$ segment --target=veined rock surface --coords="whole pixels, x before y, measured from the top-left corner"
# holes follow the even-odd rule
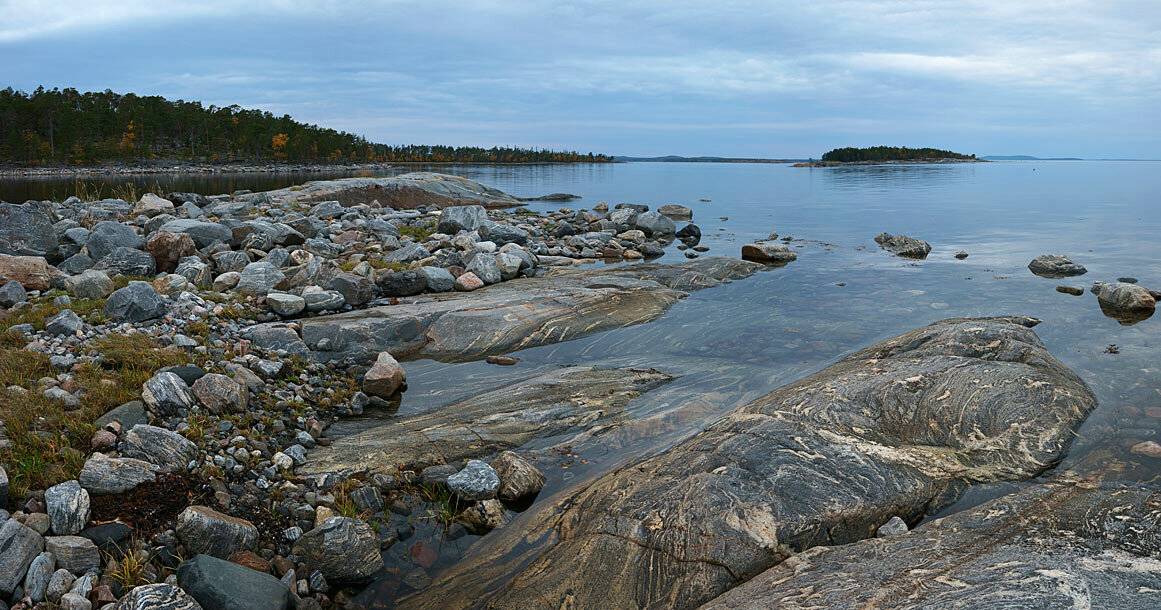
[[[349,178],[308,182],[303,185],[266,192],[272,197],[280,198],[288,202],[306,204],[327,201],[337,201],[344,205],[361,204],[377,200],[384,206],[399,209],[413,209],[425,206],[447,207],[469,205],[482,205],[489,208],[507,208],[525,205],[521,200],[499,190],[462,177],[428,172],[415,172],[392,177],[378,178]]]

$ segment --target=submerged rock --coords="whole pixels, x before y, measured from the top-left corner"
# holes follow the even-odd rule
[[[1029,270],[1038,276],[1052,278],[1058,278],[1082,275],[1087,273],[1087,269],[1081,265],[1074,262],[1066,256],[1057,254],[1046,254],[1035,257],[1028,265]]]
[[[525,543],[551,531],[544,544],[500,564],[485,556],[452,569],[433,587],[443,598],[420,594],[399,604],[405,608],[444,607],[453,591],[465,605],[512,607],[533,594],[547,606],[671,608],[694,608],[794,554],[815,546],[844,544],[871,537],[894,515],[912,521],[944,505],[969,483],[1032,478],[1061,460],[1075,429],[1096,404],[1087,386],[1047,351],[1030,328],[1038,321],[1017,317],[945,320],[864,349],[811,376],[781,388],[719,420],[704,431],[661,454],[602,477],[554,507],[546,507],[519,537]]]
[[[884,232],[874,238],[876,242],[884,249],[901,256],[913,258],[924,258],[931,252],[931,247],[928,242],[901,234],[894,235]]]
[[[742,247],[741,255],[743,259],[748,260],[765,263],[784,263],[796,260],[797,253],[789,249],[786,245],[773,243],[761,242],[759,243],[747,244]]]

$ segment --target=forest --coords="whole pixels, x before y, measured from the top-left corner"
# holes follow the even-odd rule
[[[827,162],[893,161],[898,160],[943,159],[975,159],[975,155],[966,155],[950,151],[930,148],[917,148],[878,146],[875,147],[861,148],[846,147],[834,149],[824,154],[821,160]]]
[[[199,101],[171,101],[159,96],[141,96],[131,93],[121,94],[110,91],[81,93],[74,89],[38,89],[30,94],[8,88],[0,91],[0,162],[31,166],[46,165],[88,165],[112,162],[128,163],[167,160],[219,163],[242,162],[328,163],[391,162],[440,163],[572,163],[613,162],[610,156],[599,154],[510,147],[468,147],[376,144],[354,134],[297,122],[288,115],[276,116],[269,112],[232,106],[203,106]]]

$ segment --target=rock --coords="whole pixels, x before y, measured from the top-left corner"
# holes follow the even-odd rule
[[[486,357],[485,362],[500,366],[513,366],[519,363],[520,359],[512,356],[496,355]]]
[[[495,498],[500,486],[500,480],[495,470],[488,464],[479,460],[470,460],[461,471],[449,477],[447,483],[448,487],[459,496],[469,500],[486,500]]]
[[[488,499],[476,503],[464,510],[459,517],[459,522],[463,524],[468,531],[476,535],[483,535],[490,531],[504,526],[507,521],[504,514],[502,505],[498,500]]]
[[[35,602],[43,602],[46,598],[46,589],[56,564],[53,554],[48,552],[42,552],[33,559],[24,578],[24,595],[30,598]]]
[[[492,221],[485,221],[480,228],[480,235],[485,239],[498,245],[515,244],[522,246],[528,244],[530,236],[526,231],[517,227]]]
[[[130,549],[132,531],[127,525],[117,522],[110,522],[89,527],[82,531],[79,535],[92,541],[101,553],[119,557],[126,551]]]
[[[59,604],[60,610],[92,610],[92,604],[85,596],[75,593],[70,592],[63,595],[60,600]]]
[[[211,286],[213,278],[211,267],[206,263],[194,256],[188,256],[181,259],[178,263],[173,272],[174,274],[185,278],[192,284],[199,286]]]
[[[1156,302],[1149,290],[1139,285],[1122,282],[1095,282],[1090,290],[1097,297],[1101,304],[1113,309],[1124,310],[1147,310],[1151,311],[1155,309]]]
[[[188,234],[174,233],[166,231],[158,231],[150,237],[144,249],[155,259],[157,271],[173,272],[182,258],[197,255],[197,250],[193,241]]]
[[[630,401],[673,380],[673,376],[654,370],[620,368],[567,367],[545,373],[426,412],[399,418],[390,426],[376,427],[335,440],[331,446],[315,448],[297,471],[301,477],[328,473],[363,474],[385,465],[400,466],[421,472],[425,484],[443,482],[460,469],[449,464],[467,459],[480,458],[518,447],[537,439],[560,435],[595,423],[610,424],[616,421]],[[441,479],[427,480],[429,471],[442,468]]]
[[[873,238],[884,249],[901,256],[913,258],[925,258],[932,248],[929,243],[925,241],[900,234],[895,236],[885,232]]]
[[[375,281],[381,295],[388,297],[404,297],[420,294],[427,289],[427,275],[417,270],[406,270],[399,272],[385,271],[377,274]]]
[[[45,501],[52,524],[52,530],[56,535],[70,536],[78,533],[87,526],[90,516],[90,501],[89,494],[75,479],[48,488],[45,492]]]
[[[1154,441],[1145,441],[1136,443],[1130,447],[1130,452],[1137,455],[1140,455],[1152,458],[1161,458],[1161,445]]]
[[[124,247],[118,247],[104,257],[98,260],[92,269],[104,272],[111,277],[119,275],[128,276],[153,276],[157,271],[154,259],[149,253],[136,249]]]
[[[432,292],[449,292],[454,290],[455,286],[456,278],[449,272],[445,269],[440,267],[424,266],[418,271],[424,275],[426,282],[426,288]]]
[[[360,520],[343,517],[331,517],[316,528],[304,534],[293,546],[293,552],[301,557],[303,561],[322,572],[326,579],[333,584],[342,584],[368,582],[384,566],[378,537],[368,525]]]
[[[406,383],[406,373],[402,367],[389,352],[380,352],[373,366],[365,373],[361,388],[367,395],[389,398]]]
[[[663,215],[674,220],[691,220],[692,218],[693,212],[691,208],[685,206],[673,204],[666,204],[659,207],[657,211]]]
[[[961,260],[966,259],[969,255],[966,251],[962,250],[958,250],[954,255],[955,258]]]
[[[103,308],[104,315],[117,322],[143,322],[147,320],[158,318],[166,314],[166,304],[164,298],[148,282],[138,281],[130,281],[126,287],[116,290],[110,295]]]
[[[487,219],[485,209],[478,205],[446,207],[441,212],[436,229],[437,232],[453,236],[462,231],[476,231]]]
[[[246,385],[224,375],[218,374],[206,374],[197,380],[192,387],[193,394],[202,405],[211,412],[216,414],[229,413],[241,413],[245,411],[249,401],[249,392]]]
[[[175,208],[173,202],[151,193],[145,193],[132,211],[133,216],[143,215],[152,218],[161,214],[173,213]]]
[[[234,288],[240,279],[241,275],[240,272],[232,271],[230,272],[223,273],[214,278],[212,286],[213,290],[220,292],[224,292]]]
[[[470,292],[484,287],[484,283],[476,274],[469,271],[462,274],[455,280],[454,289],[460,292]]]
[[[121,493],[132,490],[142,484],[155,482],[160,469],[158,466],[142,460],[130,458],[112,458],[100,453],[95,453],[86,462],[78,476],[80,485],[94,495],[107,495]]]
[[[189,548],[191,553],[208,555],[221,559],[226,559],[238,551],[255,549],[258,538],[258,530],[251,522],[223,514],[204,506],[190,506],[178,515],[175,530],[179,539]]]
[[[291,591],[282,582],[270,575],[233,563],[202,554],[181,563],[177,571],[177,579],[179,586],[203,607],[224,610],[285,610],[293,606]]]
[[[268,293],[266,296],[266,302],[272,311],[280,316],[285,317],[293,316],[302,312],[306,307],[306,301],[301,297],[295,295],[282,293]]]
[[[505,451],[491,461],[491,465],[497,474],[501,483],[497,494],[500,499],[507,502],[515,502],[537,495],[544,486],[546,478],[538,469],[527,460],[512,451]]]
[[[103,429],[111,423],[115,422],[119,423],[122,430],[127,430],[138,424],[143,424],[148,423],[143,402],[138,401],[130,401],[111,410],[97,419],[94,426],[99,429]],[[176,373],[181,377],[182,373]]]
[[[9,598],[15,589],[21,585],[31,563],[44,550],[44,540],[39,533],[13,519],[7,519],[0,523],[0,559],[0,600]]]
[[[75,297],[87,299],[95,299],[108,297],[114,290],[114,285],[106,273],[98,270],[88,270],[79,274],[64,279],[64,289]]]
[[[708,428],[660,454],[609,473],[522,521],[520,545],[546,534],[546,548],[522,552],[514,562],[496,562],[505,551],[499,548],[460,563],[437,587],[445,607],[470,598],[477,605],[509,606],[533,593],[545,605],[694,608],[794,554],[818,545],[843,545],[870,537],[891,515],[915,521],[949,503],[970,482],[1018,481],[1036,476],[1063,458],[1075,430],[1097,403],[1088,386],[1049,353],[1030,328],[1036,320],[1016,317],[945,320],[864,349],[801,381],[786,385],[714,422]],[[437,601],[420,595],[408,607],[428,607]],[[915,539],[915,533],[882,541]],[[892,573],[920,575],[912,568]],[[922,570],[932,579],[943,572]]]
[[[1068,286],[1058,286],[1054,289],[1058,292],[1075,296],[1083,295],[1085,289],[1081,288]]]
[[[44,257],[58,246],[56,232],[53,226],[54,216],[51,205],[37,202],[18,204],[0,202],[0,254]]]
[[[143,385],[142,399],[145,406],[150,410],[165,416],[173,416],[189,409],[194,404],[194,396],[185,382],[177,374],[170,372],[162,372],[147,380]]]
[[[342,295],[346,303],[355,306],[363,305],[374,299],[372,284],[367,278],[349,273],[339,273],[329,280],[326,286],[327,290],[337,292]]]
[[[789,249],[786,245],[766,242],[760,242],[758,243],[747,244],[743,246],[741,256],[745,260],[767,263],[783,263],[793,261],[797,259],[797,253]]]
[[[421,245],[416,243],[411,243],[400,248],[388,254],[385,258],[385,261],[405,264],[431,257],[431,253]]]
[[[906,523],[898,516],[892,516],[888,522],[877,528],[876,532],[876,536],[881,537],[897,536],[907,533],[909,530]]]
[[[251,327],[244,333],[245,337],[251,340],[253,344],[266,350],[285,351],[290,354],[308,356],[309,350],[294,329],[282,324],[264,324]]]
[[[486,253],[482,253],[475,256],[468,265],[467,271],[472,273],[487,285],[498,283],[502,280],[501,272],[495,257]]]
[[[267,262],[249,263],[242,271],[236,288],[239,293],[245,295],[254,295],[263,296],[272,290],[281,281],[286,278],[277,267]]]
[[[59,270],[67,274],[75,274],[80,273],[91,268],[95,263],[92,258],[83,253],[78,253],[69,257],[56,266]]]
[[[84,323],[76,313],[68,309],[66,309],[46,320],[44,330],[51,335],[74,335],[84,327]]]
[[[178,219],[167,222],[160,227],[159,231],[188,234],[198,249],[202,249],[216,242],[230,243],[232,235],[231,230],[222,224],[194,219]]]
[[[144,245],[143,239],[132,227],[113,221],[101,221],[94,226],[85,245],[85,249],[90,257],[96,261],[100,261],[118,248],[141,249]]]
[[[0,289],[0,308],[9,308],[16,304],[27,300],[27,294],[22,284],[14,279],[5,283]]]
[[[4,507],[7,506],[9,500],[8,496],[9,488],[9,480],[6,472],[2,465],[0,465],[0,507]]]
[[[79,575],[91,570],[100,568],[101,560],[99,552],[93,541],[83,537],[70,535],[63,536],[51,536],[45,537],[45,549],[54,555],[57,567],[65,569],[74,574]]]
[[[1029,270],[1038,276],[1056,278],[1082,275],[1087,273],[1087,269],[1063,255],[1055,254],[1046,254],[1035,257],[1028,265]]]
[[[49,264],[42,256],[12,256],[0,253],[0,277],[7,281],[19,282],[26,290],[33,290],[46,291],[50,289],[54,279],[60,276],[60,272]]]
[[[345,303],[345,298],[341,293],[331,290],[326,291],[320,290],[312,292],[304,291],[302,297],[305,303],[305,309],[309,312],[316,312],[340,309]]]
[[[184,471],[189,463],[197,457],[198,450],[195,444],[174,432],[154,426],[140,424],[135,426],[123,435],[120,445],[120,452],[123,457],[139,459],[156,465],[168,471]]]
[[[628,207],[615,209],[606,214],[606,219],[618,226],[628,229],[635,228],[637,223],[638,215],[638,210]]]
[[[233,251],[223,251],[213,255],[212,258],[219,273],[240,272],[251,262],[250,257],[245,252]]]
[[[690,223],[683,227],[675,233],[675,237],[683,242],[685,245],[690,246],[697,245],[700,241],[702,235],[700,229],[697,225]]]
[[[110,610],[203,610],[202,606],[191,596],[176,586],[167,584],[149,584],[134,588],[112,606]]]
[[[676,226],[673,220],[659,212],[645,212],[638,215],[636,224],[636,228],[642,231],[648,236],[655,237],[675,235]]]
[[[45,599],[51,603],[58,603],[63,595],[68,592],[75,579],[71,573],[64,569],[58,569],[50,577],[45,590]],[[26,591],[29,588],[25,587]]]

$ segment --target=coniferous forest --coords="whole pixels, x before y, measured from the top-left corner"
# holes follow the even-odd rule
[[[975,155],[966,155],[950,151],[931,148],[917,148],[878,146],[877,147],[859,148],[848,147],[834,149],[824,154],[821,160],[825,162],[893,161],[898,160],[943,159],[975,159]]]
[[[276,116],[271,113],[234,106],[204,106],[199,102],[171,101],[159,96],[143,96],[106,91],[81,93],[72,88],[47,90],[42,87],[29,94],[8,88],[0,91],[0,161],[25,165],[95,164],[109,162],[142,162],[161,159],[201,162],[344,163],[374,162],[541,163],[612,162],[609,156],[573,152],[503,147],[494,148],[376,144],[354,134],[297,122],[288,115]]]

